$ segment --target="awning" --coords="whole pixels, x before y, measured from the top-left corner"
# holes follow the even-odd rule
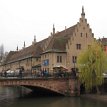
[[[41,67],[41,64],[37,64],[39,65],[32,66],[32,69],[35,69]]]
[[[59,64],[55,65],[54,65],[53,69],[57,68],[61,68],[65,70],[68,70],[68,68],[63,65],[57,65]]]

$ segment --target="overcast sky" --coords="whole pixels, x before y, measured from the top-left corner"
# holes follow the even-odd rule
[[[0,45],[3,44],[4,44],[5,51],[16,50],[17,44],[20,50],[23,46],[24,41],[26,42],[26,46],[27,46],[31,45],[35,34],[36,36],[37,41],[39,41],[43,39],[48,37],[52,31],[53,24],[55,24],[55,28],[57,32],[58,31],[64,30],[65,26],[69,27],[72,26],[78,22],[81,15],[82,5],[84,5],[84,6],[86,17],[91,28],[92,28],[92,32],[93,32],[96,38],[103,37],[107,37],[107,0],[0,0]]]

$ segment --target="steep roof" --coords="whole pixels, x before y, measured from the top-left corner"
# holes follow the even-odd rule
[[[53,37],[50,42],[50,43],[46,49],[45,52],[46,50],[46,52],[50,50],[53,51],[51,50],[55,51],[53,50],[61,51],[65,52],[66,50],[66,44],[72,35],[76,26],[77,25],[75,25],[71,27],[62,31],[57,33],[54,35],[53,36]]]
[[[10,51],[6,58],[4,62],[4,64],[10,60],[11,60],[11,56],[12,56],[17,52],[13,51]]]
[[[45,50],[45,51],[43,51],[43,47],[45,46],[46,41],[48,41],[48,38],[45,39],[30,46],[23,49],[19,51],[13,51],[9,53],[6,59],[5,63],[9,63],[10,62],[24,59],[30,57],[40,57],[40,55],[44,52],[44,53],[51,50],[51,51],[55,51],[56,50],[58,52],[65,52],[66,50],[66,44],[68,40],[69,40],[73,33],[76,26],[77,25],[75,25],[71,27],[55,34],[53,35],[52,36],[52,37],[46,49]]]
[[[10,52],[9,53],[7,57],[5,62],[7,63],[10,62],[24,59],[30,57],[40,57],[40,53],[44,52],[43,51],[42,47],[44,43],[46,40],[45,38],[44,40],[30,46],[22,49],[18,51],[14,51]]]

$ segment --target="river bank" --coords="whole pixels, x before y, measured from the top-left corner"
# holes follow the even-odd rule
[[[0,107],[107,107],[107,103],[102,102],[97,100],[90,100],[90,97],[89,99],[84,96],[86,98],[76,97],[57,97],[59,96],[51,97],[37,97],[29,96],[31,97],[26,96],[28,97],[24,96],[23,98],[23,95],[25,95],[26,91],[24,87],[0,87]],[[107,96],[104,97],[106,97],[105,100],[107,97]]]
[[[107,103],[107,94],[103,95],[91,94],[84,94],[86,95],[81,95],[80,97],[89,99],[96,100],[100,101],[105,102]]]

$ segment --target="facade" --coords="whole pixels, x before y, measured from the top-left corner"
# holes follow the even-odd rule
[[[38,70],[46,70],[50,72],[53,72],[53,68],[59,66],[63,66],[67,68],[69,72],[72,69],[70,68],[74,68],[77,66],[76,63],[78,56],[81,52],[90,46],[95,39],[94,40],[94,35],[88,23],[87,24],[87,19],[85,18],[85,14],[83,6],[82,9],[81,17],[78,22],[74,26],[67,28],[60,32],[57,32],[56,34],[54,24],[53,27],[53,31],[49,37],[41,41],[37,42],[36,43],[36,38],[34,38],[34,41],[31,46],[27,47],[26,48],[24,43],[24,48],[20,50],[19,51],[17,47],[17,51],[11,51],[8,55],[4,63],[1,67],[2,70],[6,70],[9,69],[14,70],[23,66],[26,72],[30,72],[34,69]]]

